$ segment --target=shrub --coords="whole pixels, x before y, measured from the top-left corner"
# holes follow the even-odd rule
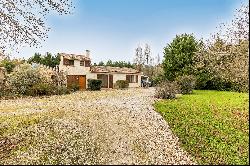
[[[30,88],[37,84],[41,83],[45,80],[41,74],[40,75],[39,70],[32,68],[31,65],[25,64],[24,65],[20,65],[18,69],[14,71],[10,74],[8,75],[7,80],[9,83],[12,89],[13,93],[22,95],[26,95],[31,92],[29,92]]]
[[[161,83],[164,79],[164,76],[160,74],[158,75],[157,75],[154,77],[153,77],[151,81],[152,85],[152,86],[156,86]]]
[[[44,83],[41,83],[37,84],[33,86],[29,89],[27,94],[33,96],[38,96],[51,95],[56,94],[56,90],[57,90],[55,86],[50,84]]]
[[[123,88],[128,88],[129,86],[129,82],[126,80],[117,80],[116,83],[116,87],[118,88],[125,89]]]
[[[176,81],[177,83],[180,87],[181,93],[184,94],[191,94],[194,88],[195,88],[195,84],[196,80],[194,76],[192,75],[182,75],[184,76],[180,76],[176,78]]]
[[[88,79],[88,89],[93,91],[98,90],[102,89],[101,88],[102,80],[96,79]]]
[[[0,66],[4,67],[6,69],[7,73],[11,73],[16,65],[14,61],[7,59],[5,59],[0,62]]]
[[[57,95],[70,94],[70,90],[65,86],[57,86],[56,96]]]
[[[74,92],[79,90],[79,85],[74,83],[69,85],[68,84],[68,89],[69,89]]]
[[[163,82],[156,87],[156,91],[155,96],[156,98],[167,99],[172,99],[176,98],[176,94],[179,94],[180,93],[180,89],[179,85],[175,82],[163,81],[165,82]]]

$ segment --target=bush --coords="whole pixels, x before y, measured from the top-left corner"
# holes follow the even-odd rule
[[[47,74],[43,74],[39,68],[34,68],[29,64],[23,64],[19,66],[17,67],[19,68],[15,68],[13,72],[8,75],[7,75],[5,83],[4,91],[5,92],[0,94],[2,97],[15,96],[29,95],[33,96],[54,95],[68,94],[71,91],[67,90],[65,86],[59,86],[51,81],[45,76]]]
[[[68,89],[69,89],[74,92],[79,90],[79,85],[74,83],[75,84],[72,84],[68,85]]]
[[[156,98],[167,99],[172,99],[176,98],[176,94],[179,94],[181,91],[179,86],[176,82],[172,82],[167,81],[163,82],[157,87],[156,86],[156,91],[155,96]]]
[[[27,95],[34,96],[38,96],[51,95],[55,94],[56,89],[55,88],[55,87],[49,84],[43,83],[39,83],[31,87],[28,91]]]
[[[126,80],[117,80],[116,83],[116,87],[118,88],[125,89],[123,88],[128,88],[129,86],[129,82]]]
[[[196,80],[194,76],[192,75],[183,75],[185,76],[180,76],[176,78],[176,82],[180,87],[181,93],[184,94],[191,94],[194,88],[195,88],[195,84]]]
[[[101,88],[102,80],[96,79],[88,79],[88,89],[93,91],[98,90],[102,89]]]
[[[18,69],[14,71],[9,75],[8,74],[7,80],[9,83],[12,89],[13,93],[23,95],[28,95],[29,92],[31,87],[33,87],[33,86],[43,82],[45,80],[46,80],[39,72],[39,70],[32,68],[31,65],[25,64],[24,65],[20,65]]]
[[[70,94],[70,90],[65,86],[58,86],[57,89],[56,95]]]
[[[0,66],[4,67],[6,69],[7,73],[11,73],[16,65],[14,61],[7,59],[5,59],[0,62]]]
[[[153,77],[151,81],[153,87],[156,86],[162,82],[163,82],[164,78],[164,76],[162,75],[158,75],[154,77]]]

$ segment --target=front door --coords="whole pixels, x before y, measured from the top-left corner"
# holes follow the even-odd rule
[[[79,89],[81,90],[86,89],[86,76],[84,76],[80,75],[79,78]]]

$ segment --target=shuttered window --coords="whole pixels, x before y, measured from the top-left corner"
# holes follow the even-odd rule
[[[138,75],[126,75],[126,80],[130,83],[137,83],[138,81]]]
[[[63,61],[64,66],[65,65],[69,65],[69,60],[64,58]]]
[[[63,64],[66,65],[72,65],[73,67],[74,63],[74,60],[65,59],[64,57],[63,62]]]
[[[80,61],[80,66],[84,66],[84,61]]]
[[[91,62],[89,61],[85,61],[85,67],[90,67]]]

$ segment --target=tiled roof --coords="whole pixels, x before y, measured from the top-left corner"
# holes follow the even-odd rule
[[[121,73],[132,74],[141,73],[137,70],[132,68],[123,67],[123,68],[118,67],[104,66],[91,66],[90,71],[93,73]]]
[[[85,55],[70,54],[63,53],[59,53],[60,55],[67,59],[71,59],[82,60],[90,60],[90,58]]]

